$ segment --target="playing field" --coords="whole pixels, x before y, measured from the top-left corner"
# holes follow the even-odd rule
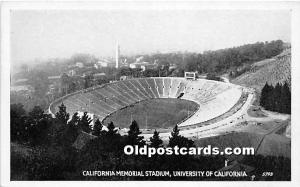
[[[107,125],[110,121],[114,122],[115,126],[122,128],[128,128],[132,120],[136,120],[141,130],[142,129],[156,129],[173,127],[180,122],[185,119],[190,115],[191,115],[198,109],[198,105],[194,102],[186,100],[181,99],[167,98],[161,98],[159,99],[151,99],[140,102],[129,106],[117,111],[103,120],[104,124]]]

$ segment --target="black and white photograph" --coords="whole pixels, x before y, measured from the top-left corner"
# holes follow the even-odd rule
[[[175,2],[168,6],[154,2],[144,5],[123,2],[124,6],[117,3],[93,4],[77,3],[74,9],[71,5],[56,8],[49,2],[38,8],[34,6],[2,6],[2,26],[1,47],[1,140],[5,140],[5,146],[1,146],[1,158],[5,152],[5,174],[10,182],[34,181],[198,181],[200,186],[202,181],[292,181],[292,168],[297,165],[292,154],[297,133],[294,128],[298,123],[290,119],[300,114],[293,111],[292,96],[295,90],[293,82],[299,80],[298,72],[292,73],[295,62],[293,57],[295,40],[292,36],[294,12],[291,3],[261,8],[242,6],[227,9],[222,6],[202,7],[192,3],[181,6]]]

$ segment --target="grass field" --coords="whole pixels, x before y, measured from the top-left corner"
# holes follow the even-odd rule
[[[194,113],[198,108],[198,104],[191,101],[181,99],[165,98],[155,99],[146,100],[124,108],[112,114],[103,120],[104,124],[107,125],[110,121],[114,122],[115,126],[122,128],[128,128],[131,123],[131,120],[136,120],[141,130],[142,129],[152,129],[169,128],[173,128],[177,124],[188,117],[190,115]]]

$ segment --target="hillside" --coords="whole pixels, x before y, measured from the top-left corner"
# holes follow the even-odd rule
[[[248,71],[230,81],[232,82],[232,83],[245,86],[254,88],[258,91],[261,92],[260,91],[267,81],[270,84],[274,85],[279,82],[284,83],[282,82],[288,81],[289,85],[291,85],[291,49],[289,48],[285,50],[280,54],[272,58],[256,62],[256,63],[252,64],[251,69]]]

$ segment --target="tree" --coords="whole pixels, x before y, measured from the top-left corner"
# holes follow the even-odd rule
[[[60,78],[60,84],[61,94],[64,95],[68,93],[70,81],[71,81],[70,77],[65,73],[63,73]]]
[[[132,69],[132,76],[135,77],[141,77],[142,73],[142,69],[140,68],[136,68]]]
[[[150,143],[151,141],[150,146],[153,147],[158,148],[163,146],[163,141],[160,139],[159,132],[158,133],[155,129],[153,136],[154,137],[150,137]]]
[[[69,120],[68,125],[74,127],[78,127],[78,125],[80,121],[80,117],[78,116],[78,112],[75,112],[72,117],[70,121]]]
[[[56,116],[56,118],[64,124],[68,124],[67,123],[69,119],[69,115],[70,116],[68,112],[67,114],[66,107],[63,103],[59,106],[59,111],[57,112],[55,116]]]
[[[117,130],[115,130],[115,126],[114,126],[113,122],[110,122],[107,126],[108,130],[107,135],[110,136],[114,136],[117,132]]]
[[[103,151],[111,152],[115,152],[116,153],[121,151],[119,150],[122,150],[121,138],[122,138],[120,134],[116,131],[118,131],[115,127],[113,123],[114,122],[110,122],[107,126],[108,131],[107,132],[103,131],[103,135],[95,139],[97,141],[98,138],[101,143],[101,145],[104,150]]]
[[[90,87],[93,86],[93,75],[85,75],[84,78],[84,87],[85,89]]]
[[[47,91],[48,91],[48,87],[50,83],[48,79],[47,73],[42,71],[33,71],[31,74],[30,72],[29,83],[34,89],[34,95],[40,98],[44,97]]]
[[[133,120],[129,128],[127,140],[128,140],[128,144],[131,145],[144,145],[145,142],[143,140],[143,136],[140,136],[141,132],[142,133],[139,129],[139,127],[136,121],[134,120]]]
[[[208,73],[206,77],[206,79],[211,80],[221,81],[221,78],[214,73]]]
[[[92,134],[96,136],[100,136],[102,134],[102,130],[103,126],[99,119],[98,118],[95,122],[93,129]]]
[[[156,69],[147,69],[143,72],[143,76],[146,77],[158,77],[159,75],[158,70]]]
[[[178,137],[179,135],[179,131],[181,130],[178,129],[178,125],[176,125],[173,129],[172,133],[171,131],[171,136],[174,137]]]
[[[261,92],[260,103],[260,105],[264,107],[267,110],[275,111],[277,112],[286,113],[290,114],[291,106],[291,93],[288,85],[286,82],[284,85],[277,83],[275,87],[266,83]]]
[[[128,67],[123,67],[121,68],[120,68],[117,74],[119,77],[122,76],[133,76],[133,69],[132,69]]]
[[[79,128],[85,132],[89,133],[91,131],[91,127],[90,124],[92,121],[93,120],[89,117],[87,112],[84,112],[83,117],[82,115],[81,119],[78,124]]]
[[[37,106],[36,106],[32,109],[33,110],[29,112],[29,118],[30,118],[32,123],[34,123],[34,125],[38,123],[39,121],[40,120],[49,116],[46,114],[44,114],[44,112],[41,107]]]
[[[25,111],[22,104],[20,103],[16,104],[12,104],[10,107],[10,127],[11,137],[11,141],[24,141],[27,139],[28,135],[28,128],[29,128],[28,124],[25,123],[26,117]]]
[[[189,56],[185,58],[186,65],[185,66],[185,70],[188,71],[197,71],[197,60],[195,56],[193,55],[189,55]]]
[[[289,86],[287,82],[284,83],[286,84],[284,84],[282,89],[283,89],[282,93],[284,97],[283,98],[283,112],[289,114],[291,114],[291,92]]]
[[[28,124],[29,128],[29,140],[32,145],[38,145],[50,143],[49,142],[48,130],[51,124],[51,116],[47,114],[44,114],[44,112],[39,106],[35,106],[29,114],[26,123]]]
[[[66,124],[62,125],[59,129],[58,127],[58,131],[55,136],[56,136],[56,140],[55,141],[59,144],[67,147],[71,145],[76,139],[79,133],[78,130],[79,129],[78,126],[80,125],[78,125],[80,121],[80,117],[79,117],[77,112],[75,112],[72,117],[70,121]]]
[[[261,92],[260,103],[261,106],[265,106],[267,102],[268,95],[270,90],[270,88],[267,82],[266,82],[264,87],[263,88]]]
[[[76,86],[77,88],[76,82],[72,81],[73,82],[70,82],[68,90],[68,93],[71,93],[76,91]]]
[[[274,101],[274,106],[273,110],[275,111],[282,112],[281,108],[282,108],[281,106],[283,105],[282,100],[283,96],[281,92],[282,91],[281,86],[282,88],[281,84],[277,83],[274,89],[274,93],[273,91],[274,97],[273,95]]]
[[[194,147],[194,142],[191,140],[180,135],[179,134],[179,130],[177,124],[173,129],[173,131],[171,133],[171,137],[169,139],[169,147],[173,147],[177,146],[180,147],[184,147],[188,148],[190,147]]]

